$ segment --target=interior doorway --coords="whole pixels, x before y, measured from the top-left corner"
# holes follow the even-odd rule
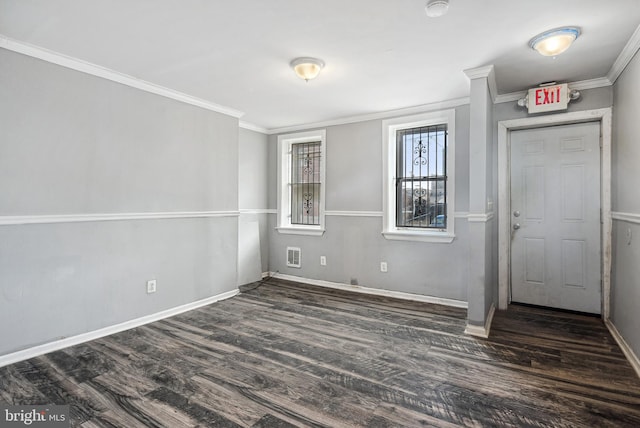
[[[498,197],[499,225],[499,309],[505,309],[512,300],[512,279],[513,269],[511,257],[512,251],[512,235],[514,222],[512,220],[514,210],[511,205],[512,187],[512,163],[513,137],[518,138],[517,131],[544,128],[555,126],[594,122],[598,125],[602,147],[600,151],[600,177],[599,200],[602,214],[601,215],[599,263],[601,270],[600,275],[602,283],[601,287],[600,312],[603,318],[607,320],[609,313],[610,275],[611,263],[611,108],[601,109],[502,121],[498,123],[498,181],[499,193]],[[566,242],[566,247],[568,258],[566,263],[571,262],[570,257],[576,257],[583,249],[585,245],[575,242]],[[569,282],[578,282],[580,274],[575,272],[569,272]],[[536,243],[540,248],[540,242],[531,242],[533,252]]]
[[[601,314],[601,262],[600,199],[601,195],[600,150],[600,122],[581,123],[520,130],[511,132],[510,184],[511,191],[511,295],[514,302],[596,314]]]

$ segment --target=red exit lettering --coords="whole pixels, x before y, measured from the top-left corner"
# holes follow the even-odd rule
[[[535,105],[544,105],[558,103],[560,102],[560,95],[561,87],[557,87],[545,88],[540,88],[535,90]]]

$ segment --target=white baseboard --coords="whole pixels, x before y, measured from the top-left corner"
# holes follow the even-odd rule
[[[618,344],[625,355],[627,359],[632,366],[639,378],[640,376],[640,360],[629,345],[627,343],[615,326],[609,319],[605,319],[604,322],[613,337]]]
[[[484,326],[479,326],[468,324],[465,329],[465,334],[485,338],[489,337],[490,330],[492,322],[495,312],[495,305],[492,303]]]
[[[166,318],[199,308],[218,301],[230,298],[238,294],[238,289],[223,293],[204,299],[179,306],[156,313],[135,319],[89,332],[47,343],[12,353],[0,356],[0,367],[15,363],[65,348],[83,343],[137,327]]]
[[[463,308],[467,309],[467,302],[457,300],[410,293],[400,292],[382,289],[378,289],[340,283],[311,279],[283,274],[275,272],[270,275],[276,278],[292,281],[299,282],[322,287],[342,290],[366,294],[381,296],[427,303],[437,304],[454,307]]]

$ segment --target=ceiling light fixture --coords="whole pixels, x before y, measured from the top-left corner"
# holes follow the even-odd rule
[[[447,13],[449,5],[449,0],[429,0],[426,5],[425,9],[427,16],[432,17],[438,17],[442,16]]]
[[[529,43],[529,46],[544,56],[556,56],[567,50],[571,45],[580,35],[580,29],[576,27],[564,27],[547,31],[540,34],[531,39]]]
[[[316,58],[306,57],[301,57],[295,59],[291,61],[290,65],[293,69],[298,77],[308,82],[310,80],[316,78],[324,66],[326,64],[321,60]]]

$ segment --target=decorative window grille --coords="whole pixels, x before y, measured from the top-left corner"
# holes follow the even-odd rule
[[[290,185],[291,217],[291,224],[300,225],[320,225],[320,217],[321,173],[320,169],[321,157],[321,142],[313,142],[295,143],[291,145],[291,181]]]
[[[447,172],[446,168],[447,144],[447,124],[439,124],[396,131],[396,148],[397,152],[396,179],[396,227],[409,228],[421,228],[442,230],[447,228]]]

